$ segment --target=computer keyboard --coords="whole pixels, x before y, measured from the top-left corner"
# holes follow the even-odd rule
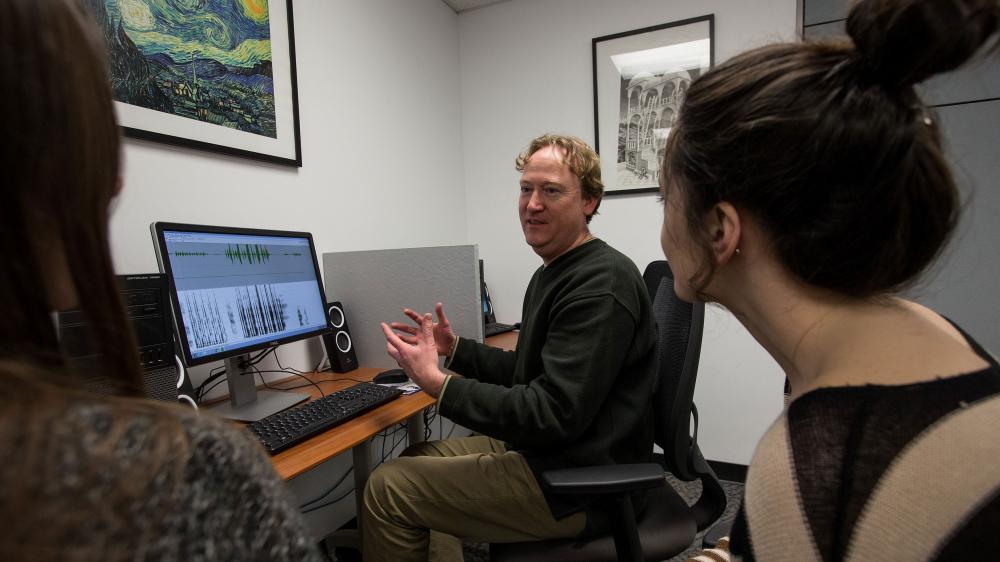
[[[360,383],[297,407],[270,415],[248,425],[249,429],[262,443],[269,453],[274,454],[327,429],[345,422],[376,407],[395,399],[404,394],[397,388],[387,387],[369,383]]]
[[[495,335],[512,331],[517,328],[513,325],[511,325],[495,322],[497,323],[486,323],[484,329],[484,336],[487,337]]]

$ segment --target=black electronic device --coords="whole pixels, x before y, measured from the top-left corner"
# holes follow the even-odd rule
[[[249,353],[330,332],[325,309],[325,300],[312,234],[300,232],[156,222],[151,225],[159,267],[165,275],[183,364],[189,367],[223,359],[231,400],[212,408],[220,416],[243,421],[254,421],[292,406],[309,398],[304,394],[275,391],[257,391],[254,374],[250,368]]]
[[[402,395],[402,391],[396,388],[367,383],[358,383],[346,389],[332,393],[295,408],[270,415],[249,425],[249,429],[262,443],[269,453],[274,454],[323,431],[343,423]]]
[[[484,337],[488,337],[513,331],[519,328],[517,325],[512,325],[496,322],[491,323],[484,324]]]
[[[195,409],[199,409],[197,393],[194,387],[187,370],[181,359],[181,352],[175,338],[174,337],[175,351],[175,359],[178,371],[178,375],[177,398],[179,403],[189,406]]]
[[[390,369],[379,373],[373,377],[373,382],[377,384],[398,384],[407,382],[410,379],[403,369],[395,368],[397,369]]]
[[[339,373],[344,373],[354,370],[359,366],[347,322],[344,307],[340,301],[327,303],[326,307],[327,319],[334,332],[323,335],[323,343],[329,360],[331,371]]]
[[[165,279],[159,274],[117,275],[117,280],[126,312],[135,336],[147,394],[151,398],[167,401],[177,401],[179,397],[178,389],[184,385],[185,374],[174,353],[173,325],[170,312]],[[72,364],[84,381],[84,386],[96,392],[112,393],[116,390],[112,381],[104,372],[100,356],[94,350],[90,326],[82,310],[71,310],[58,313],[58,332],[61,347],[68,355]]]
[[[479,267],[481,286],[481,298],[483,314],[484,337],[487,337],[516,330],[516,326],[497,322],[488,288],[485,281],[483,260],[479,260]]]

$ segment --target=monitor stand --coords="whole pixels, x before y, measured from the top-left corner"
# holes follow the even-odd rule
[[[266,390],[257,390],[253,371],[245,372],[241,366],[246,364],[250,359],[247,354],[225,359],[225,368],[229,390],[230,400],[210,408],[210,411],[224,418],[247,422],[253,422],[286,409],[308,399],[309,395],[300,393]]]

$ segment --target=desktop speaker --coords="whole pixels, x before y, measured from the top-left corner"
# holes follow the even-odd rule
[[[198,406],[194,388],[190,378],[178,352],[174,357],[177,369],[176,386],[176,395],[178,403],[197,409]]]
[[[327,303],[327,316],[329,324],[333,328],[333,332],[322,336],[324,345],[327,353],[332,371],[342,373],[354,370],[359,366],[347,323],[343,305],[339,302]]]

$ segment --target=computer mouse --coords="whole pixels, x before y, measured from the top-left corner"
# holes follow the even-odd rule
[[[398,368],[396,369],[390,369],[379,373],[374,377],[373,382],[379,384],[395,384],[408,382],[409,378],[403,370]]]

